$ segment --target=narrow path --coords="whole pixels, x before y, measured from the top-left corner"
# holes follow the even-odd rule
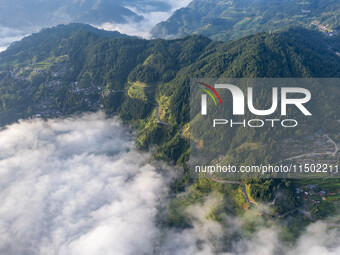
[[[155,121],[159,124],[167,126],[170,126],[170,124],[162,121],[159,114],[159,110],[160,106],[158,104],[157,107],[156,111],[157,121]],[[184,131],[183,127],[180,127],[180,131],[181,129],[180,137],[183,139],[187,139],[184,136]]]
[[[329,140],[335,147],[335,150],[332,155],[335,157],[336,156],[338,151],[339,151],[339,147],[338,146],[333,139],[331,139],[327,134],[326,136]]]
[[[157,116],[157,123],[167,126],[169,126],[169,124],[162,121],[161,120],[160,116],[159,115],[159,110],[160,106],[158,104],[157,106],[156,114]]]
[[[270,205],[275,205],[277,197],[279,196],[277,194],[274,199],[271,203],[268,204]]]
[[[325,137],[333,144],[335,148],[333,152],[317,153],[310,153],[304,154],[297,156],[292,157],[279,161],[279,163],[281,163],[285,161],[292,160],[305,157],[321,155],[332,155],[330,156],[336,157],[336,156],[340,149],[338,145],[336,144],[334,140],[330,138],[328,134],[326,134]],[[323,184],[325,180],[331,178],[331,176],[326,176],[328,177],[323,178],[322,182]],[[334,175],[334,173],[330,174],[333,175]]]

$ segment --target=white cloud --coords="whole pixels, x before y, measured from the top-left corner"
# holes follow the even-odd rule
[[[148,6],[152,6],[152,4],[147,4],[151,1],[146,1],[142,2],[143,6],[127,6],[125,7],[140,15],[144,17],[143,21],[137,22],[133,19],[127,18],[127,23],[123,24],[115,23],[105,23],[100,26],[95,26],[95,27],[111,31],[118,31],[125,34],[142,37],[145,38],[150,39],[151,35],[150,34],[151,29],[158,23],[167,19],[173,14],[175,10],[187,6],[192,0],[174,0],[168,1],[162,0],[158,2],[163,2],[171,7],[165,11],[161,11],[156,7],[148,8]],[[21,40],[21,39],[29,34],[40,31],[40,27],[33,27],[26,31],[22,31],[18,29],[14,29],[4,26],[0,24],[0,52],[5,50],[12,42]]]
[[[21,40],[23,37],[27,36],[27,33],[24,32],[19,30],[3,26],[0,23],[0,52],[4,51],[12,42]]]
[[[329,229],[322,221],[317,223],[313,224],[308,227],[306,232],[299,238],[296,246],[290,249],[287,253],[289,255],[310,254],[311,255],[335,255],[340,254],[340,237],[338,229]]]
[[[295,255],[305,254],[316,255],[335,255],[340,254],[340,239],[338,230],[328,228],[325,223],[320,222],[309,225],[302,235],[297,239],[295,244],[289,246],[281,242],[279,238],[280,229],[279,226],[268,228],[259,228],[249,240],[241,240],[236,246],[235,251],[231,254],[236,255],[240,254],[245,255],[261,254],[262,255],[272,255],[276,254]]]
[[[170,255],[176,254],[181,255],[189,255],[193,254],[198,255],[207,255],[216,253],[217,251],[221,250],[222,238],[226,231],[221,224],[215,221],[208,219],[208,216],[214,206],[218,204],[218,202],[213,196],[208,196],[203,204],[195,204],[187,208],[186,211],[188,215],[192,220],[192,227],[181,231],[169,230],[165,241],[159,249],[159,254]]]
[[[9,126],[5,131],[0,131],[0,254],[9,254],[135,254],[152,251],[154,241],[159,233],[155,225],[156,208],[167,193],[167,179],[157,172],[155,167],[144,163],[148,156],[135,151],[133,145],[116,120],[111,119],[105,120],[104,114],[94,114],[75,119],[23,122]]]
[[[202,221],[195,221],[192,229],[185,230],[170,237],[172,241],[165,246],[169,249],[163,254],[179,254],[183,255],[198,254],[212,254],[237,255],[274,255],[278,254],[289,255],[299,255],[303,254],[318,255],[336,255],[340,254],[340,232],[336,229],[329,229],[325,223],[320,222],[311,224],[301,236],[297,239],[295,243],[289,245],[283,242],[280,238],[280,222],[276,226],[268,227],[260,227],[252,234],[249,233],[245,234],[242,225],[244,225],[241,218],[230,218],[226,225],[221,225],[218,223],[206,220]],[[199,246],[196,244],[200,242]]]
[[[243,217],[235,217],[228,215],[222,215],[223,219],[223,225],[215,221],[211,220],[208,216],[218,203],[225,203],[225,201],[217,201],[214,197],[208,196],[203,204],[195,204],[187,209],[187,216],[192,219],[192,228],[179,231],[170,230],[165,241],[159,250],[159,254],[172,255],[172,254],[181,255],[208,255],[212,254],[231,255],[274,255],[278,254],[287,255],[299,255],[303,254],[320,255],[336,255],[340,254],[340,231],[337,229],[331,229],[325,223],[321,222],[314,223],[308,226],[295,243],[283,243],[280,237],[282,224],[285,223],[280,221],[268,222],[258,215],[258,211],[254,209],[249,210]],[[250,221],[256,230],[252,233],[245,231]]]
[[[0,132],[0,254],[87,255],[123,254],[206,255],[214,254],[241,255],[272,255],[276,254],[295,255],[301,254],[322,255],[340,255],[340,237],[338,229],[329,229],[323,222],[311,224],[295,243],[290,245],[283,244],[280,239],[280,224],[266,224],[264,219],[257,215],[256,211],[251,210],[243,217],[235,217],[223,214],[224,225],[210,219],[209,215],[213,208],[226,201],[219,200],[212,196],[207,197],[203,204],[194,204],[186,210],[193,227],[185,229],[176,229],[158,225],[158,220],[166,208],[168,188],[173,170],[164,166],[154,166],[146,163],[149,155],[135,151],[133,141],[116,119],[106,119],[102,112],[63,120],[49,120],[45,122],[41,120],[25,121],[10,126]],[[257,228],[253,234],[244,232],[244,226],[256,216]]]
[[[127,19],[127,24],[109,23],[105,23],[97,27],[102,29],[114,31],[118,31],[122,33],[135,36],[139,36],[148,39],[152,38],[150,32],[153,27],[157,24],[168,19],[177,9],[187,6],[192,0],[173,0],[171,1],[159,1],[170,5],[170,9],[166,11],[155,11],[151,9],[150,11],[145,11],[145,7],[143,12],[143,10],[138,9],[138,7],[130,6],[125,7],[140,15],[144,17],[143,21],[137,22]],[[145,4],[147,5],[147,0]]]

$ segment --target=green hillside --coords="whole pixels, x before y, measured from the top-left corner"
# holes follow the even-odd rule
[[[333,38],[328,37],[319,32],[296,27],[288,28],[272,33],[259,33],[229,42],[215,42],[203,36],[193,36],[172,40],[146,40],[134,38],[109,38],[117,36],[89,29],[73,29],[69,26],[59,26],[28,37],[13,45],[6,51],[0,54],[0,122],[1,126],[14,122],[21,118],[49,117],[61,117],[84,112],[103,110],[110,114],[118,114],[123,121],[134,125],[138,129],[137,146],[145,150],[157,145],[153,153],[154,158],[164,160],[182,166],[186,172],[177,179],[173,189],[179,191],[190,184],[193,198],[182,203],[188,205],[208,194],[216,192],[221,193],[224,199],[234,198],[236,211],[242,211],[242,192],[234,185],[231,192],[225,185],[214,183],[205,178],[194,181],[190,179],[187,163],[190,148],[188,138],[190,133],[189,104],[189,78],[212,77],[240,78],[245,77],[299,78],[306,77],[340,77],[340,58],[335,52],[337,45]],[[283,131],[273,137],[268,138],[265,131],[260,135],[255,132],[237,130],[225,138],[231,146],[228,155],[242,162],[249,160],[263,160],[272,153],[276,152],[281,138],[288,134]],[[251,196],[258,201],[268,201],[273,198],[274,192],[281,190],[289,199],[281,201],[274,209],[279,213],[295,207],[299,203],[295,194],[295,183],[287,180],[253,180],[246,180]],[[332,120],[327,128],[330,132],[337,129],[335,120],[340,119],[338,93],[338,88],[329,88],[335,90],[318,112],[325,118]],[[325,217],[336,199],[317,205],[309,205],[308,210],[314,210],[316,216],[320,218]],[[176,225],[181,219],[180,212],[174,211],[169,221]],[[339,184],[330,182],[332,189],[337,189]],[[310,130],[318,129],[319,121]]]
[[[267,32],[291,25],[297,25],[305,27],[317,29],[332,34],[334,30],[339,30],[340,26],[340,3],[336,0],[316,0],[304,1],[282,0],[227,0],[194,0],[186,7],[178,10],[167,20],[156,25],[152,31],[152,35],[157,38],[170,38],[187,35],[200,34],[209,37],[214,40],[226,40],[239,38],[245,35],[263,31]]]
[[[12,43],[5,52],[1,52],[1,63],[9,63],[13,64],[13,60],[22,65],[29,62],[35,58],[39,58],[43,59],[47,58],[52,55],[57,56],[61,53],[54,53],[54,51],[58,51],[61,47],[62,41],[68,39],[77,31],[90,32],[99,37],[110,38],[133,38],[127,35],[123,34],[116,31],[109,31],[98,29],[86,24],[76,23],[72,23],[67,25],[59,25],[53,28],[49,28],[43,29],[40,32],[32,34],[33,35],[23,38],[21,41]]]

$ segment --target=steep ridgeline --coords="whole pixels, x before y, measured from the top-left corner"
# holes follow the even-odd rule
[[[141,132],[139,141],[142,148],[154,143],[166,145],[170,143],[183,142],[172,139],[178,128],[189,122],[189,107],[188,103],[189,79],[193,77],[340,77],[340,58],[329,47],[329,39],[318,32],[297,28],[286,29],[272,34],[261,33],[248,36],[238,40],[224,43],[211,41],[203,36],[194,36],[173,40],[145,40],[134,38],[125,38],[111,39],[121,35],[114,32],[106,32],[82,25],[74,24],[44,30],[39,33],[32,35],[13,45],[6,51],[0,54],[0,121],[2,125],[12,122],[20,118],[26,118],[38,115],[44,117],[60,116],[77,112],[104,109],[109,112],[118,112],[123,119],[129,121],[139,121],[140,125],[148,125],[148,128]],[[172,151],[174,155],[163,155],[164,159],[177,161],[184,151]],[[161,128],[156,124],[157,117],[170,124],[167,129]],[[158,104],[160,108],[158,117],[155,111]]]
[[[162,98],[168,105],[167,120],[178,125],[183,125],[188,122],[187,99],[189,77],[340,77],[340,58],[328,47],[329,39],[320,33],[297,28],[286,29],[273,34],[262,33],[248,36],[238,40],[224,43],[212,42],[205,37],[195,36],[174,40],[145,40],[133,38],[111,39],[118,37],[127,37],[116,32],[109,32],[98,30],[87,25],[71,24],[43,30],[14,44],[6,51],[0,54],[1,78],[1,124],[10,123],[7,112],[15,111],[20,115],[12,118],[26,117],[41,111],[38,102],[44,101],[44,93],[65,92],[65,97],[58,97],[60,109],[68,112],[81,109],[72,105],[84,105],[82,99],[71,101],[79,95],[70,91],[70,85],[76,91],[75,83],[80,90],[94,85],[100,92],[101,100],[122,91],[125,96],[120,96],[119,104],[105,100],[113,107],[107,110],[120,112],[127,119],[137,119],[144,118],[154,109],[154,105]],[[132,107],[123,107],[129,104],[145,105],[146,112],[141,111],[134,112]],[[59,86],[51,86],[52,82],[57,82]],[[50,108],[56,105],[51,103]],[[31,104],[22,103],[27,101]]]
[[[90,32],[99,37],[110,38],[133,38],[127,35],[123,34],[116,31],[109,31],[98,29],[86,24],[76,23],[72,23],[67,25],[59,25],[53,28],[49,28],[43,29],[39,32],[26,37],[21,40],[22,41],[12,43],[8,48],[7,51],[2,53],[1,58],[1,64],[16,63],[20,63],[20,66],[24,66],[26,64],[31,62],[34,58],[38,58],[43,60],[51,56],[59,56],[58,50],[61,49],[60,45],[62,41],[68,39],[77,31]]]
[[[209,37],[214,40],[226,40],[239,38],[245,35],[263,31],[267,32],[291,25],[297,25],[309,28],[314,28],[332,34],[332,30],[339,30],[340,26],[340,2],[336,0],[315,0],[305,1],[283,0],[214,0],[194,0],[186,7],[178,10],[167,20],[156,25],[152,31],[152,35],[156,38],[172,38],[185,35],[200,34]]]
[[[0,122],[2,126],[22,118],[43,117],[43,118],[60,117],[90,111],[104,110],[109,113],[118,114],[122,120],[135,124],[139,130],[137,143],[140,148],[145,149],[152,145],[159,145],[153,154],[156,158],[182,165],[185,169],[190,147],[187,140],[189,129],[189,78],[212,77],[340,77],[340,58],[332,48],[330,38],[319,32],[298,28],[290,28],[271,33],[260,33],[229,42],[214,42],[204,36],[193,36],[172,40],[146,40],[134,38],[110,38],[118,35],[93,29],[68,26],[59,26],[33,35],[13,45],[6,51],[0,54]],[[281,139],[288,134],[281,130],[270,138],[264,129],[260,133],[244,129],[238,129],[223,138],[230,147],[229,154],[239,163],[277,160],[274,154],[279,150],[278,145]],[[250,180],[250,190],[255,198],[270,199],[275,189],[287,189],[289,200],[282,200],[277,206],[277,210],[283,213],[287,210],[296,207],[294,184],[279,181]],[[339,89],[329,88],[335,90],[316,113],[333,121],[326,126],[330,133],[338,126],[332,122],[340,118]],[[203,195],[202,190],[221,189],[220,186],[203,181],[195,184],[199,194]],[[180,189],[190,178],[187,170],[185,178],[177,180],[176,188]],[[311,130],[319,129],[318,117]],[[240,146],[245,144],[257,144],[257,146]],[[330,111],[330,105],[336,110]]]

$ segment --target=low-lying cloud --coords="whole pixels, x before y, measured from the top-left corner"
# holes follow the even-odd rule
[[[340,254],[340,230],[329,228],[326,223],[322,222],[314,223],[308,226],[304,232],[295,242],[291,243],[283,242],[280,236],[284,222],[280,221],[268,223],[258,213],[256,209],[249,210],[244,217],[235,217],[228,215],[222,215],[223,220],[223,224],[217,222],[212,220],[208,217],[212,209],[216,207],[216,202],[212,197],[207,197],[206,201],[202,204],[190,206],[187,210],[187,214],[192,220],[192,228],[187,229],[175,232],[169,231],[165,242],[161,248],[159,254],[163,254],[170,255],[174,254],[183,255],[208,255],[212,254],[227,255],[299,255],[303,254],[316,255],[336,255]],[[251,222],[256,226],[253,233],[245,231],[246,226]]]
[[[162,176],[154,166],[146,164],[147,155],[137,152],[128,136],[116,120],[107,118],[102,114],[93,114],[74,119],[24,122],[12,125],[0,133],[0,254],[82,254],[139,254],[152,251],[154,242],[159,232],[155,225],[156,210],[167,192],[167,179]]]
[[[156,9],[152,8],[147,8],[148,4],[146,0],[142,9],[137,6],[126,6],[126,7],[139,15],[144,17],[143,21],[137,22],[127,19],[127,23],[122,24],[116,23],[105,23],[97,27],[102,29],[114,31],[118,31],[122,33],[134,36],[138,36],[143,38],[150,39],[151,35],[150,33],[153,27],[162,21],[166,20],[178,9],[187,6],[192,0],[173,0],[169,1],[158,1],[163,2],[170,6],[168,10],[160,11]]]
[[[21,39],[27,35],[27,32],[22,31],[17,29],[13,29],[5,26],[2,26],[0,23],[0,52],[4,51],[12,42],[17,41]],[[30,32],[35,31],[33,28]]]
[[[159,220],[166,214],[172,169],[160,164],[156,166],[146,163],[150,155],[135,151],[133,137],[128,134],[116,119],[106,118],[104,114],[98,113],[63,120],[57,119],[45,121],[39,120],[25,121],[9,126],[0,132],[0,254],[15,255],[57,254],[62,255],[133,255],[137,254],[196,255],[224,254],[229,255],[270,255],[279,254],[296,255],[300,254],[323,255],[340,255],[340,237],[338,229],[330,229],[323,223],[311,224],[293,245],[283,244],[280,239],[280,224],[266,224],[264,219],[254,210],[249,210],[243,218],[222,214],[223,224],[212,220],[209,216],[211,209],[226,201],[217,199],[213,196],[208,196],[203,203],[189,206],[186,211],[192,227],[184,229],[171,228]],[[244,228],[253,217],[258,221],[254,233],[245,234]]]
[[[126,7],[139,15],[144,17],[140,22],[132,18],[130,20],[127,16],[125,23],[105,23],[99,26],[94,24],[93,26],[103,29],[113,31],[118,31],[122,33],[134,36],[137,36],[149,39],[151,37],[150,32],[153,27],[160,22],[167,19],[178,9],[187,6],[192,0],[173,0],[167,1],[163,0],[157,1],[151,1],[145,0],[136,5],[132,5],[136,3],[134,0],[129,6],[129,1],[126,1],[127,6]],[[31,23],[27,20],[27,24],[23,24],[22,28],[16,29],[7,27],[0,23],[0,52],[5,50],[11,43],[19,40],[28,35],[38,31],[44,27],[32,26],[23,26]],[[50,23],[56,25],[60,23],[67,23],[71,20],[65,16],[57,21]],[[156,3],[162,3],[163,7],[158,7]]]

